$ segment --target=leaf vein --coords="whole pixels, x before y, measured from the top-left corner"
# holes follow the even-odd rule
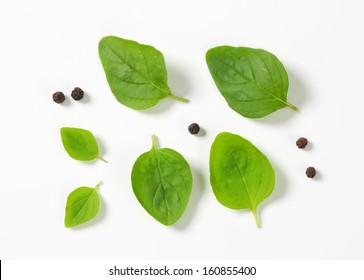
[[[233,66],[226,62],[222,60],[221,59],[221,63],[222,63],[228,66],[234,71],[238,74],[244,79],[248,81],[248,83],[250,83],[252,84],[263,91],[264,91],[270,95],[275,99],[285,104],[285,106],[287,106],[287,102],[283,100],[277,96],[276,96],[268,90],[258,84],[254,81],[250,79],[243,74],[236,70]],[[233,84],[235,83],[230,83],[230,81],[226,81],[228,83]]]
[[[116,52],[111,48],[109,48],[113,54],[117,57],[127,66],[136,73],[148,83],[146,84],[150,84],[151,85],[160,91],[168,95],[171,95],[171,93],[162,89],[158,86],[150,79],[147,78],[139,72],[138,72],[136,68],[127,63],[125,58],[122,57]],[[146,65],[147,69],[147,73],[149,73],[148,68]]]
[[[90,198],[93,194],[93,193],[95,190],[87,197],[87,199],[85,198],[77,202],[78,203],[79,203],[84,200],[86,200],[82,205],[76,212],[73,216],[72,218],[72,222],[74,219],[78,214],[85,206],[88,202]]]
[[[242,172],[235,156],[235,153],[233,152],[231,152],[232,158],[233,158],[235,163],[238,168],[239,173],[242,179],[243,184],[243,188],[244,188],[248,196],[249,201],[251,206],[252,206],[252,201],[250,197],[250,196],[245,179],[246,172],[246,168],[244,172]]]

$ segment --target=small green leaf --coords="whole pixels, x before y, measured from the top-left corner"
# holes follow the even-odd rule
[[[272,54],[264,50],[242,47],[220,46],[208,50],[206,54],[206,61],[211,74],[217,87],[231,108],[243,116],[250,118],[260,118],[286,106],[296,111],[299,109],[287,101],[287,95],[289,82],[287,73],[282,63]]]
[[[124,39],[113,36],[106,36],[99,41],[99,56],[102,64],[111,90],[117,100],[126,106],[138,110],[146,109],[155,105],[161,100],[168,97],[183,102],[187,102],[188,100],[173,95],[168,85],[167,72],[164,59],[163,54],[152,46],[140,44],[134,41]]]
[[[148,213],[161,223],[168,226],[176,223],[186,209],[192,188],[192,174],[189,165],[182,155],[175,151],[167,148],[159,149],[157,148],[155,136],[153,136],[153,145],[150,151],[142,154],[136,161],[132,170],[131,180],[134,193],[141,204]]]
[[[74,159],[82,161],[89,161],[97,158],[105,162],[107,162],[106,160],[99,156],[99,151],[98,146],[96,140],[94,136],[90,131],[83,129],[77,128],[63,127],[60,131],[63,145],[67,153]]]
[[[97,191],[102,182],[100,182],[93,188],[83,186],[76,189],[70,193],[67,199],[65,214],[65,226],[68,228],[74,227],[87,222],[94,218],[98,213],[100,204],[100,200]]]
[[[238,135],[226,132],[221,132],[215,139],[212,145],[210,153],[210,180],[213,191],[218,201],[225,206],[232,209],[250,209],[253,213],[258,227],[261,227],[257,213],[257,208],[259,204],[271,194],[274,188],[275,180],[275,176],[274,171],[267,157],[258,150],[252,143]]]

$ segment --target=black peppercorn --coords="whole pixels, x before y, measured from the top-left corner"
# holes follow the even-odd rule
[[[307,146],[308,142],[309,141],[305,138],[303,137],[300,137],[296,142],[296,144],[299,149],[303,149]]]
[[[53,98],[54,102],[58,103],[59,104],[63,103],[65,100],[65,94],[64,96],[63,92],[58,91],[53,94]]]
[[[200,127],[197,123],[193,123],[189,125],[188,130],[191,134],[196,134],[200,131]]]
[[[75,87],[71,94],[72,98],[77,101],[82,99],[84,95],[84,91],[80,88],[79,87]]]
[[[306,170],[306,176],[309,178],[314,178],[316,174],[316,171],[314,167],[308,167]]]

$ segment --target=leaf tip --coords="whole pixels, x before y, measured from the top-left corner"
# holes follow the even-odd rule
[[[72,226],[72,225],[67,219],[67,217],[64,222],[64,226],[67,228],[71,228]]]

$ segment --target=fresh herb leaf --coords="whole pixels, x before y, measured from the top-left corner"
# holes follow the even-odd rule
[[[182,155],[175,151],[167,148],[160,149],[157,147],[155,135],[152,138],[153,145],[150,151],[142,154],[136,161],[133,167],[131,177],[133,190],[138,200],[145,210],[158,221],[165,225],[171,225],[177,222],[184,212],[188,202],[192,188],[192,175],[189,165]]]
[[[287,73],[282,63],[272,54],[264,50],[243,47],[220,46],[208,50],[206,54],[206,60],[208,67],[217,87],[231,108],[243,116],[250,118],[260,118],[286,106],[296,111],[299,109],[287,101],[287,95],[289,82]]]
[[[108,36],[101,39],[99,43],[99,55],[111,90],[118,101],[128,107],[138,110],[146,109],[155,105],[161,100],[167,97],[187,103],[188,100],[173,95],[168,85],[167,78],[167,72],[164,59],[163,54],[152,46],[140,44],[134,41],[124,39],[113,36]]]
[[[99,151],[97,143],[95,138],[93,134],[89,131],[84,129],[67,127],[63,127],[60,131],[63,145],[69,156],[76,160],[85,161],[89,161],[97,158],[105,162],[107,162],[106,160],[99,156]]]
[[[267,157],[258,150],[252,143],[238,135],[226,132],[221,132],[215,139],[212,145],[210,153],[210,180],[213,191],[218,201],[225,206],[232,209],[250,209],[253,213],[258,227],[260,227],[260,223],[257,212],[258,205],[271,194],[274,188],[275,180],[275,176],[274,171]]]
[[[66,209],[65,214],[65,226],[68,228],[74,227],[87,222],[94,218],[98,213],[100,204],[100,200],[99,196],[97,192],[99,187],[103,182],[99,182],[94,189],[92,188],[83,186],[76,189],[70,193],[67,199]]]

